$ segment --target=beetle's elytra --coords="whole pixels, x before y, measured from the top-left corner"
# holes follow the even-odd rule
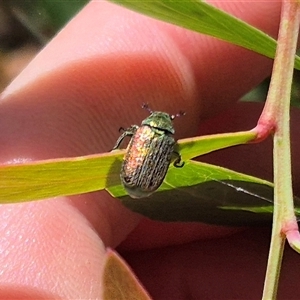
[[[145,103],[142,108],[146,108],[150,112],[150,116],[143,120],[141,126],[133,125],[126,129],[120,128],[124,131],[117,141],[113,149],[117,149],[120,145],[126,136],[130,136],[131,139],[127,148],[127,152],[124,157],[120,175],[121,181],[128,194],[133,198],[141,198],[150,196],[153,192],[157,190],[162,183],[165,177],[172,159],[174,157],[174,166],[178,167],[182,167],[181,158],[180,154],[173,150],[176,143],[173,137],[175,132],[172,121],[176,116],[184,115],[183,111],[175,115],[169,115],[168,113],[156,111],[153,112]]]

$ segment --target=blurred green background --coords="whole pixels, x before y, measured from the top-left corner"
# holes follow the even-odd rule
[[[13,78],[17,76],[43,46],[80,10],[90,1],[87,0],[0,0],[0,92],[11,82]]]
[[[90,0],[0,0],[0,93],[9,83],[29,62],[42,47]],[[265,100],[269,84],[269,77],[262,82],[262,83],[247,94],[240,100],[245,101],[257,101],[261,102]],[[294,79],[292,91],[292,105],[300,108],[300,72],[296,71],[294,75]]]
[[[2,0],[0,3],[0,48],[3,51],[20,46],[24,43],[34,43],[42,46],[79,11],[89,1],[87,0],[15,0]]]

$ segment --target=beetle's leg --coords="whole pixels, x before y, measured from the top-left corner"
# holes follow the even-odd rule
[[[122,134],[117,140],[113,148],[111,149],[114,150],[118,149],[121,143],[126,136],[130,136],[129,135],[127,131],[124,131]]]
[[[124,130],[124,131],[121,135],[117,140],[113,148],[111,149],[114,150],[118,149],[123,140],[126,136],[133,136],[133,135],[136,131],[138,127],[137,125],[132,125],[132,126],[126,129],[125,129],[121,127],[120,130]]]
[[[178,152],[174,151],[173,150],[173,155],[176,156],[176,157],[173,164],[176,168],[180,168],[184,166],[185,163],[181,160],[181,156]]]

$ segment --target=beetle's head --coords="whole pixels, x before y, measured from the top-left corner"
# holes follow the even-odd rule
[[[185,112],[181,111],[178,113],[174,115],[169,115],[168,113],[156,111],[152,111],[150,107],[149,107],[147,103],[142,104],[142,108],[146,109],[150,114],[150,116],[142,121],[142,125],[147,125],[154,128],[165,131],[169,133],[174,134],[175,132],[172,122],[175,118],[175,117],[179,117],[185,115]]]
[[[175,116],[169,115],[168,113],[156,111],[154,112],[152,112],[149,117],[148,117],[142,121],[142,125],[147,125],[154,128],[169,132],[169,133],[174,134],[175,132],[172,122]]]

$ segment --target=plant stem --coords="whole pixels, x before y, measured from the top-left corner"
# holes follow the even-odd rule
[[[268,300],[276,298],[279,278],[285,241],[285,236],[282,230],[289,224],[295,225],[296,220],[294,213],[291,171],[290,138],[290,126],[289,122],[290,116],[290,102],[292,78],[298,33],[300,22],[300,2],[289,0],[283,0],[282,5],[282,12],[278,40],[278,44],[274,64],[270,88],[264,110],[260,119],[258,125],[267,128],[273,128],[274,132],[274,205],[273,224],[271,242],[263,294],[263,299]]]

